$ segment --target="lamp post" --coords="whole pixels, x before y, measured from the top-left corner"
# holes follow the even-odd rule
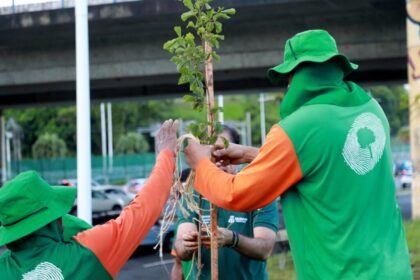
[[[77,196],[78,217],[91,224],[92,222],[92,209],[91,186],[91,141],[90,110],[89,60],[88,11],[87,0],[79,0],[75,1],[76,43],[76,92],[77,114],[77,158],[78,198]]]

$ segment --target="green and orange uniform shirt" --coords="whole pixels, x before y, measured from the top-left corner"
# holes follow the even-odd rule
[[[218,227],[226,228],[235,232],[241,235],[253,238],[254,234],[254,228],[259,227],[267,228],[277,234],[279,221],[277,201],[274,201],[263,208],[248,212],[238,212],[217,208],[217,223]],[[268,279],[267,266],[267,261],[250,258],[241,254],[232,248],[224,247],[218,249],[219,277],[220,280],[248,280],[257,279],[264,280]],[[202,265],[200,279],[206,280],[211,278],[211,255],[210,250],[203,247],[201,251],[201,261]],[[187,209],[186,216],[178,210],[178,224],[187,223],[193,223],[198,219],[198,215],[189,210],[185,204],[183,209]],[[188,262],[182,262],[183,266],[184,278],[187,280],[196,279],[197,271],[197,266]],[[202,210],[202,221],[210,227],[210,217],[211,209],[209,201],[203,197],[200,207]]]
[[[53,222],[26,237],[12,243],[8,244],[8,249],[0,258],[0,275],[2,280],[16,280],[45,279],[36,277],[47,277],[52,280],[71,279],[81,280],[86,279],[113,279],[135,250],[158,218],[167,200],[172,184],[172,175],[175,167],[174,154],[168,150],[164,150],[159,155],[155,166],[146,184],[131,203],[122,212],[118,218],[79,233],[71,240],[64,238],[63,233],[58,223]]]
[[[291,85],[280,107],[281,121],[273,126],[257,156],[249,165],[236,175],[225,174],[207,159],[202,159],[196,168],[195,187],[201,194],[219,207],[239,211],[249,211],[265,206],[281,195],[285,222],[291,247],[298,279],[412,279],[409,257],[400,211],[397,204],[392,170],[389,125],[383,111],[375,100],[354,83],[343,81],[343,70],[332,61],[320,64],[312,63],[299,68],[295,71]]]

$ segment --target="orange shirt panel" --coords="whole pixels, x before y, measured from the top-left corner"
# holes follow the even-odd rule
[[[267,136],[266,142],[261,148],[256,158],[246,167],[242,171],[235,175],[227,174],[216,167],[210,160],[206,159],[201,160],[196,169],[196,173],[195,186],[196,190],[213,203],[218,206],[225,209],[244,212],[251,211],[266,206],[289,188],[295,184],[302,178],[302,174],[298,159],[292,142],[282,128],[278,125],[274,125]]]
[[[92,251],[98,258],[102,264],[114,278],[146,235],[159,217],[162,210],[168,198],[172,183],[174,169],[175,167],[174,154],[168,150],[164,150],[159,155],[154,168],[144,187],[138,193],[133,201],[125,208],[117,219],[108,221],[106,224],[96,226],[91,229],[79,233],[75,238],[75,240]]]

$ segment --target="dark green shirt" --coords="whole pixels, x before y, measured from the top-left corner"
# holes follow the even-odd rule
[[[265,207],[248,213],[229,211],[217,207],[218,215],[218,226],[226,228],[248,237],[253,237],[253,229],[256,227],[264,227],[272,230],[277,233],[279,220],[278,213],[277,200]],[[219,280],[227,279],[231,280],[240,279],[267,279],[266,261],[252,259],[242,255],[232,248],[219,248]],[[202,248],[202,261],[203,267],[201,273],[200,279],[211,279],[210,256],[210,250]],[[200,208],[204,209],[203,214],[203,222],[210,224],[210,204],[204,197]],[[179,224],[188,222],[193,223],[193,219],[198,217],[194,212],[189,217],[185,217],[180,213],[178,213],[179,219]],[[189,276],[188,279],[195,279],[196,268],[195,265],[193,270]],[[187,279],[188,274],[183,276]]]

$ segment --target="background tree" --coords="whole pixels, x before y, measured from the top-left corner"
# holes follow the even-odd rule
[[[46,133],[40,136],[32,147],[33,158],[38,159],[48,159],[61,158],[65,157],[67,149],[65,142],[55,134]]]
[[[117,143],[116,148],[115,150],[116,154],[134,154],[143,153],[149,151],[150,146],[149,145],[149,144],[142,135],[134,132],[130,132],[125,135],[120,136]]]

